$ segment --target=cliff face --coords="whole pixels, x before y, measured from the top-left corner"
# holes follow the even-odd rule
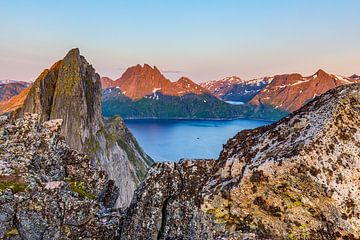
[[[26,113],[34,113],[38,114],[41,122],[53,119],[63,119],[61,133],[70,147],[76,150],[84,152],[90,156],[93,165],[105,170],[111,179],[113,179],[120,192],[116,206],[127,206],[131,199],[137,184],[141,181],[152,161],[141,149],[134,138],[129,138],[129,140],[127,148],[120,144],[125,134],[131,135],[123,124],[122,120],[116,119],[116,123],[110,121],[104,122],[101,113],[101,88],[99,75],[95,71],[93,67],[80,54],[78,49],[73,49],[64,58],[53,65],[50,69],[43,72],[32,85],[21,108],[17,109],[12,115],[16,118],[22,117]],[[122,124],[123,128],[116,128],[117,131],[109,132],[109,126],[113,126],[114,124]]]
[[[294,113],[280,121],[271,125],[241,132],[227,142],[218,160],[184,161],[177,163],[159,163],[152,168],[143,184],[139,187],[129,208],[121,230],[121,239],[128,239],[257,239],[356,239],[360,237],[360,193],[359,188],[360,180],[360,83],[336,88],[316,98]]]
[[[112,181],[108,181],[106,173],[93,167],[89,158],[85,155],[69,148],[60,134],[62,119],[46,121],[39,125],[39,114],[27,114],[13,122],[1,116],[0,123],[0,239],[85,239],[113,239],[117,236],[118,225],[121,219],[121,214],[116,211],[110,211],[106,207],[114,204],[114,199],[110,197],[117,193]]]

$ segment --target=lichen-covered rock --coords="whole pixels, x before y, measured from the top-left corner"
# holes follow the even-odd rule
[[[102,195],[106,194],[108,181],[106,173],[92,167],[89,158],[85,155],[69,148],[62,137],[56,131],[60,130],[61,121],[51,120],[42,124],[38,124],[39,116],[35,114],[24,114],[23,118],[18,119],[14,122],[2,121],[0,128],[0,239],[112,239],[116,238],[121,217],[120,213],[105,206]]]
[[[80,53],[78,49],[72,49],[63,59],[57,62],[49,69],[44,70],[32,85],[29,90],[23,105],[12,113],[13,118],[17,118],[21,117],[26,113],[35,113],[39,115],[39,122],[43,122],[51,119],[62,119],[63,123],[61,129],[61,133],[70,147],[78,151],[86,153],[92,161],[92,165],[106,171],[110,179],[113,180],[118,190],[116,205],[118,207],[126,207],[130,202],[136,187],[144,177],[148,169],[153,163],[152,159],[144,153],[135,140],[120,118],[116,118],[104,121],[101,112],[101,87],[100,78],[93,68]],[[121,127],[113,127],[116,125],[121,125]]]
[[[316,98],[296,112],[276,123],[252,130],[244,130],[226,143],[218,161],[187,161],[169,164],[157,164],[149,173],[145,181],[137,191],[121,229],[121,239],[309,239],[360,239],[360,83],[336,88]]]

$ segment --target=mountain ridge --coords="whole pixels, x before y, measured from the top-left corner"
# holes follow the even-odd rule
[[[158,91],[165,95],[174,96],[181,96],[189,93],[200,94],[204,93],[209,91],[204,89],[199,85],[194,82],[190,79],[184,76],[180,78],[175,82],[172,82],[164,76],[156,66],[152,67],[147,64],[142,65],[138,64],[137,65],[127,68],[120,78],[113,80],[107,77],[101,77],[102,84],[102,88],[105,89],[115,87],[119,87],[125,95],[133,100],[138,100],[146,96],[151,94],[155,91]]]

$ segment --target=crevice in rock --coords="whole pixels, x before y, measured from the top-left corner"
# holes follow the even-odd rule
[[[174,195],[169,195],[171,196],[167,197],[163,203],[161,211],[162,214],[161,219],[161,226],[158,232],[157,238],[158,240],[163,239],[166,225],[167,221],[168,214],[167,209],[168,206],[171,201],[175,200],[176,197],[180,196],[183,190],[184,185],[184,181],[183,176],[180,169],[178,169],[177,164],[174,164],[174,171],[177,171],[179,175],[180,180],[179,189],[178,193]]]

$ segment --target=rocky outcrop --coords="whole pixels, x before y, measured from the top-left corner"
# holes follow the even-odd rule
[[[305,77],[299,74],[287,74],[275,76],[271,83],[264,88],[256,95],[251,99],[250,104],[261,105],[269,105],[273,107],[281,109],[288,112],[293,112],[315,97],[329,90],[342,85],[355,83],[359,81],[357,78],[348,78],[327,73],[320,69],[313,75]]]
[[[113,196],[116,191],[110,186],[114,183],[108,179],[106,173],[93,167],[89,158],[85,155],[69,148],[60,132],[62,119],[55,119],[39,124],[39,114],[26,114],[13,122],[1,115],[0,123],[0,239],[9,239],[115,239],[118,231],[118,226],[121,220],[121,213],[111,209],[115,202],[108,196]]]
[[[12,97],[19,94],[22,91],[28,87],[29,87],[30,83],[22,81],[6,80],[1,80],[0,83],[0,101],[4,101],[8,100]]]
[[[360,84],[352,84],[339,87],[319,96],[294,113],[278,122],[271,125],[241,132],[227,142],[218,160],[184,161],[177,163],[159,163],[152,168],[143,184],[139,187],[129,208],[121,229],[121,239],[356,239],[360,238],[360,193],[359,188],[360,180]]]
[[[31,86],[22,106],[11,114],[15,118],[20,118],[26,113],[35,113],[39,115],[39,122],[43,122],[52,119],[63,119],[63,123],[61,129],[61,133],[70,147],[78,151],[84,152],[89,155],[92,161],[92,165],[106,171],[110,179],[114,180],[115,184],[119,190],[118,200],[116,206],[120,206],[124,207],[128,205],[131,199],[137,184],[141,181],[152,161],[141,149],[134,138],[128,138],[127,144],[123,144],[124,136],[131,135],[123,124],[121,119],[115,118],[115,122],[103,120],[101,112],[101,91],[100,78],[93,68],[80,53],[78,49],[73,49],[61,60],[56,63],[49,69],[44,70],[41,74]],[[120,124],[123,127],[113,127]],[[110,132],[110,127],[115,131]]]

